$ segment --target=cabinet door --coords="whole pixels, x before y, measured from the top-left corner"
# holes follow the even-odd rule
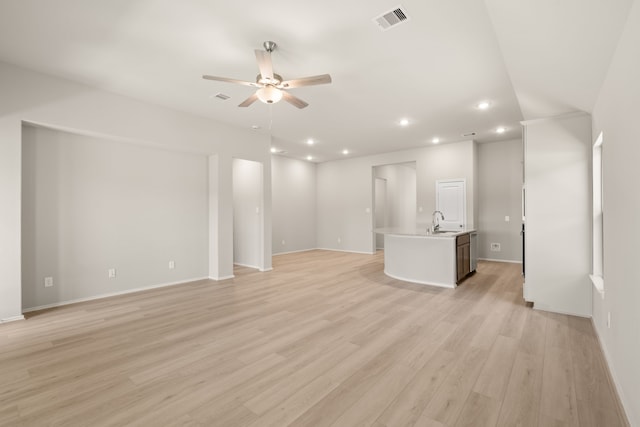
[[[466,244],[462,246],[463,251],[463,276],[469,275],[470,271],[470,244]]]
[[[464,245],[460,246],[456,246],[456,257],[457,277],[457,282],[459,282],[465,276],[464,267]]]

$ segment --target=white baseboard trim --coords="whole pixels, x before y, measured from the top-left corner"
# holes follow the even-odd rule
[[[630,407],[627,399],[626,399],[619,382],[618,377],[614,368],[611,362],[611,358],[606,348],[603,344],[603,340],[595,323],[595,319],[592,317],[591,319],[593,328],[594,328],[598,342],[603,353],[609,374],[620,401],[621,409],[624,414],[627,425],[631,425],[629,421],[626,408]]]
[[[455,285],[444,284],[440,283],[430,282],[418,281],[413,279],[409,279],[394,275],[390,274],[385,270],[384,273],[388,276],[395,279],[407,282],[416,284],[432,286],[437,287],[448,288],[452,289],[456,287]]]
[[[547,312],[560,314],[574,316],[588,319],[593,317],[590,315],[588,315],[576,313],[565,311],[557,310],[550,308],[546,306],[540,306],[540,304],[533,301],[534,306],[533,307],[534,310],[543,311]]]
[[[375,255],[376,252],[372,252],[358,251],[339,249],[331,248],[316,248],[317,250],[321,250],[339,252],[351,253],[360,254]]]
[[[96,295],[94,296],[75,299],[49,304],[33,307],[23,309],[23,313],[26,313],[51,308],[72,304],[106,298],[139,292],[154,289],[178,285],[209,279],[206,277],[185,279],[180,281],[164,283],[115,292]]]
[[[227,275],[229,276],[224,276],[216,278],[216,277],[209,276],[208,279],[216,281],[219,281],[231,279],[235,278],[235,275]]]
[[[499,262],[509,263],[522,264],[522,261],[508,260],[499,259],[481,258],[477,258],[478,261],[482,261]]]
[[[260,272],[268,272],[273,270],[273,268],[271,267],[264,269],[259,269]]]
[[[18,315],[20,316],[13,316],[8,318],[2,319],[0,319],[0,324],[3,323],[7,323],[21,320],[25,320],[25,317],[22,315]]]
[[[306,252],[310,251],[317,250],[317,248],[311,248],[307,249],[304,249],[291,251],[274,253],[271,255],[274,256],[283,255],[297,253]]]
[[[235,262],[234,262],[233,266],[238,266],[243,267],[250,268],[258,270],[260,270],[260,267],[253,265],[246,264]]]

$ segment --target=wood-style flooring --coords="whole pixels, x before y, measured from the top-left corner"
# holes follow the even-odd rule
[[[477,273],[454,290],[412,284],[392,279],[383,274],[382,252],[374,256],[325,251],[312,251],[274,257],[274,271],[262,273],[239,267],[236,278],[220,282],[202,281],[67,306],[29,314],[28,320],[0,325],[0,426],[8,426],[360,426],[626,426],[590,320],[532,310],[522,300],[520,265],[480,261]]]

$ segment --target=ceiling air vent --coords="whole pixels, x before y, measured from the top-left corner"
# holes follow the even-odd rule
[[[214,97],[219,99],[225,101],[231,98],[227,95],[222,93],[217,93]]]
[[[401,6],[397,6],[397,7],[390,11],[386,12],[379,16],[373,19],[373,22],[377,24],[379,28],[383,31],[390,29],[390,28],[408,20],[409,18],[406,13],[405,9]]]
[[[476,132],[471,132],[463,134],[462,133],[462,137],[465,137],[476,136]]]

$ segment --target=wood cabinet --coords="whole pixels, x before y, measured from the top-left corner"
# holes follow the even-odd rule
[[[457,279],[457,284],[468,275],[471,271],[470,236],[469,234],[464,234],[456,237],[456,257]]]

